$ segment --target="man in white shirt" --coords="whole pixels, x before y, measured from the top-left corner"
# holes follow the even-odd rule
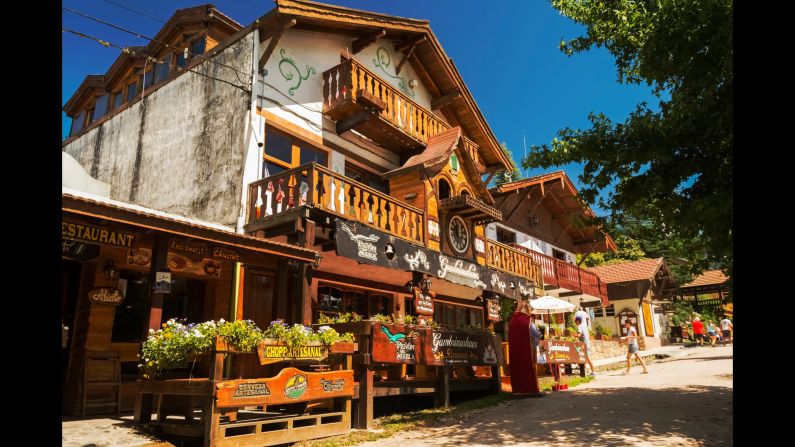
[[[592,326],[590,320],[590,315],[586,312],[584,310],[582,306],[579,306],[578,311],[574,313],[575,318],[579,317],[584,322],[586,322],[586,324],[589,328]]]
[[[721,329],[722,333],[722,342],[725,347],[727,339],[731,338],[731,334],[733,330],[733,325],[729,319],[724,317],[720,322]]]

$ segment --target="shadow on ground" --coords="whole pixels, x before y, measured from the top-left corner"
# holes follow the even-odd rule
[[[641,440],[655,444],[676,445],[676,439],[694,440],[700,445],[718,446],[731,445],[732,421],[732,389],[723,387],[694,386],[685,388],[649,389],[642,388],[578,389],[576,393],[565,392],[552,394],[544,398],[518,401],[487,410],[501,416],[489,417],[481,411],[466,414],[456,420],[441,420],[427,426],[440,428],[452,424],[459,424],[452,430],[441,429],[446,438],[442,445],[507,445],[523,442],[581,445],[624,446]]]

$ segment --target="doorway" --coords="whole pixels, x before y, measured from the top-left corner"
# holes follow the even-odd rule
[[[61,309],[62,329],[62,383],[65,390],[65,384],[68,368],[69,355],[71,348],[74,330],[75,317],[77,300],[82,270],[82,263],[75,261],[62,259],[62,305]]]

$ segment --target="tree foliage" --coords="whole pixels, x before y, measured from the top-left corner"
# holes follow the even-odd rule
[[[497,187],[502,184],[511,182],[523,179],[524,177],[521,172],[514,160],[512,156],[512,152],[508,148],[506,143],[502,142],[500,146],[503,151],[511,161],[512,166],[514,166],[514,171],[506,170],[500,170],[495,174],[494,183]]]
[[[589,114],[591,128],[584,130],[561,129],[551,143],[532,147],[523,165],[529,168],[546,168],[574,162],[584,163],[580,192],[585,201],[611,210],[617,216],[627,213],[645,221],[664,235],[687,244],[687,249],[698,254],[688,268],[694,274],[716,263],[731,277],[732,263],[732,157],[733,137],[732,0],[552,0],[553,7],[587,29],[584,35],[561,43],[561,51],[569,55],[595,48],[606,48],[615,58],[619,83],[650,85],[659,100],[659,111],[653,111],[644,101],[622,122],[615,123],[599,112]],[[614,185],[614,191],[600,198],[600,192]]]

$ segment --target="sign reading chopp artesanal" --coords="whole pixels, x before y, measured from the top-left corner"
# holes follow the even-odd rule
[[[62,221],[62,237],[68,239],[78,240],[101,243],[123,247],[132,248],[135,241],[136,236],[133,234],[90,225],[66,221]]]
[[[321,360],[326,358],[328,354],[327,349],[321,345],[286,346],[286,345],[263,342],[257,347],[257,351],[261,365],[278,362],[286,360]]]

